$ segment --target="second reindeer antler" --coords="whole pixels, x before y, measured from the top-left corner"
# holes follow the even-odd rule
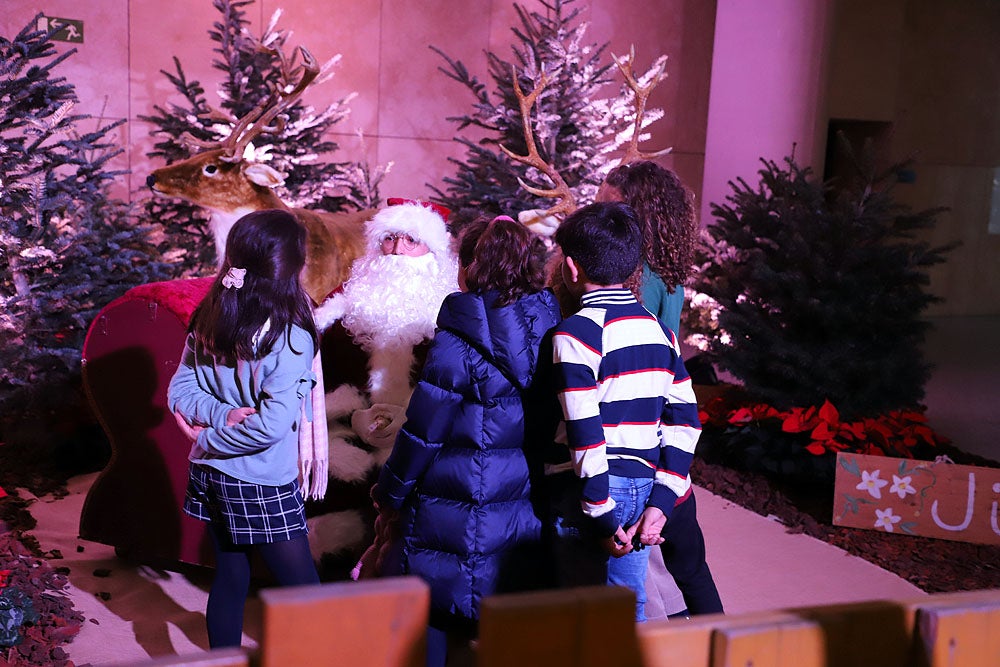
[[[648,153],[641,152],[638,148],[647,101],[650,93],[653,88],[666,78],[666,66],[667,56],[662,55],[654,62],[648,82],[644,85],[640,84],[633,71],[633,65],[635,61],[635,49],[633,45],[627,58],[620,58],[612,53],[612,57],[623,75],[626,83],[633,92],[635,97],[635,118],[632,137],[619,164],[626,164],[634,161],[654,158],[669,153],[673,148],[667,148],[659,151]]]
[[[537,196],[558,198],[559,202],[554,206],[546,210],[540,217],[562,214],[567,215],[576,209],[576,201],[571,189],[557,170],[540,157],[536,144],[530,118],[531,109],[539,95],[549,82],[549,78],[543,70],[531,93],[525,95],[519,84],[517,73],[515,68],[513,74],[514,91],[519,103],[522,123],[528,154],[524,156],[515,153],[502,145],[498,146],[509,158],[535,168],[547,176],[556,187],[549,189],[541,189],[529,185],[518,177],[518,182],[525,190]]]

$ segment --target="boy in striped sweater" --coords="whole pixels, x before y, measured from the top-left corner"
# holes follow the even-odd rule
[[[644,622],[645,582],[648,553],[642,547],[662,543],[661,531],[676,502],[690,488],[689,468],[700,432],[696,400],[674,334],[640,304],[623,284],[639,265],[642,236],[633,211],[624,203],[594,203],[575,212],[562,223],[554,236],[563,253],[562,278],[569,292],[580,300],[581,309],[558,325],[552,340],[555,381],[563,413],[570,460],[563,468],[575,472],[575,476],[551,466],[557,566],[561,586],[602,582],[630,587],[636,594],[636,621]]]

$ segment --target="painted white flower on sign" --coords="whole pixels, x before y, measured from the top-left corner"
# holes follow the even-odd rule
[[[884,510],[875,509],[877,517],[874,526],[877,528],[883,528],[888,532],[894,532],[894,524],[895,524],[901,521],[901,516],[894,515],[891,508],[887,508]]]
[[[875,470],[874,472],[862,471],[862,481],[856,487],[857,490],[867,491],[873,497],[877,499],[881,499],[881,489],[890,483],[886,480],[880,479],[880,470]]]
[[[893,475],[893,483],[889,490],[890,493],[896,493],[900,499],[905,499],[906,495],[911,494],[916,494],[916,491],[912,484],[912,476],[906,476],[901,478],[894,474]]]

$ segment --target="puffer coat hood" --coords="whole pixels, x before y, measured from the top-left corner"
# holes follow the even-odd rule
[[[482,598],[493,593],[530,587],[545,561],[540,546],[542,508],[533,500],[531,480],[539,472],[534,460],[553,434],[534,426],[537,418],[527,415],[532,426],[525,427],[526,413],[559,408],[551,387],[539,387],[539,352],[560,318],[557,300],[548,289],[497,309],[495,293],[455,293],[445,299],[438,318],[438,329],[407,411],[407,419],[378,481],[378,500],[401,510],[403,572],[421,576],[431,587],[432,611],[476,621]]]

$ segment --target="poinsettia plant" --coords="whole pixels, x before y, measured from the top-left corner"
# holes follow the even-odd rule
[[[721,399],[715,399],[716,403],[699,412],[703,423],[724,424],[736,427],[761,423],[768,420],[780,425],[780,430],[785,433],[808,434],[810,440],[804,446],[805,450],[817,456],[832,452],[852,452],[861,454],[915,458],[914,449],[922,445],[933,447],[948,441],[927,426],[926,414],[917,410],[896,410],[875,418],[865,418],[854,421],[841,421],[840,411],[828,400],[818,407],[794,407],[788,410],[779,410],[765,403],[757,403],[724,410],[725,414],[719,414],[718,410],[722,403]]]
[[[836,453],[844,452],[905,458],[927,458],[936,449],[949,441],[928,427],[925,413],[918,409],[896,410],[872,417],[842,420],[840,411],[828,399],[818,406],[805,406],[780,409],[763,402],[748,400],[746,396],[728,394],[712,398],[698,411],[704,430],[698,453],[708,460],[752,471],[776,474],[803,482],[832,482]]]

